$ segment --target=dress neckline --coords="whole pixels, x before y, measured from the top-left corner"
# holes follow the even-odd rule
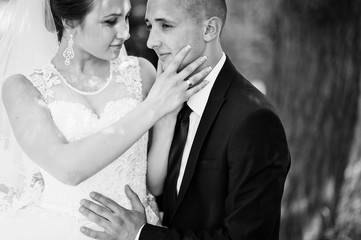
[[[102,87],[97,90],[93,92],[91,92],[83,91],[71,85],[66,79],[60,72],[52,62],[50,60],[50,65],[51,65],[55,72],[66,86],[70,89],[82,95],[86,95],[88,96],[92,95],[96,95],[100,93],[106,89],[109,85],[113,77],[113,70],[114,72],[113,62],[111,61],[109,61],[109,77],[108,77],[106,82]]]

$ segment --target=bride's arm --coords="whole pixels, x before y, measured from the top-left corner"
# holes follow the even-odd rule
[[[166,176],[167,170],[169,151],[173,136],[177,113],[178,113],[179,109],[173,112],[168,114],[157,122],[152,128],[152,133],[150,143],[150,147],[148,152],[147,161],[147,186],[151,193],[156,196],[161,194],[163,190],[163,184]],[[151,88],[154,83],[155,75],[155,70],[153,66],[146,60],[140,58],[141,73],[142,77],[143,87],[143,96],[146,97]],[[162,72],[162,67],[158,61],[158,65],[157,69],[158,71],[157,76]]]
[[[176,116],[179,111],[174,111],[176,112],[171,113],[164,117],[156,123],[153,129],[152,143],[148,153],[147,183],[148,188],[152,194],[156,196],[160,195],[163,191],[163,186],[167,171],[168,163],[169,152],[173,137],[176,120]]]
[[[3,90],[4,103],[15,135],[20,145],[28,156],[36,163],[56,178],[66,184],[72,185],[76,185],[95,174],[121,155],[154,124],[161,115],[161,111],[155,102],[146,100],[138,105],[134,110],[130,112],[114,124],[106,128],[102,131],[87,137],[73,142],[68,142],[58,130],[53,121],[45,103],[41,95],[31,84],[28,80],[18,75],[8,80],[4,85]]]
[[[184,52],[171,66],[173,68],[158,78],[146,100],[118,121],[102,131],[85,138],[69,143],[58,130],[54,123],[41,95],[24,76],[18,74],[5,82],[3,88],[3,100],[15,135],[20,145],[31,159],[57,179],[69,185],[76,185],[98,172],[120,156],[153,125],[166,113],[175,109],[191,95],[200,89],[203,85],[193,90],[184,91],[187,87],[183,80],[201,64],[199,60],[179,73],[176,73],[177,66],[185,56]],[[208,73],[204,71],[196,75],[194,81],[201,78]]]

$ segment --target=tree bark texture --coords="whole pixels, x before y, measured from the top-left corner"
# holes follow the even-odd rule
[[[292,157],[292,166],[287,181],[283,200],[281,234],[281,239],[319,239],[328,238],[329,233],[328,229],[333,227],[335,223],[337,206],[340,198],[340,190],[344,180],[344,171],[347,165],[354,137],[358,106],[360,74],[360,59],[361,1],[357,0],[279,0],[270,29],[270,34],[273,44],[273,64],[270,77],[266,82],[268,96],[273,100],[280,111],[286,130]]]

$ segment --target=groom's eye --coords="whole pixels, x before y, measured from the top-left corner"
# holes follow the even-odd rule
[[[162,24],[162,28],[166,30],[172,27],[171,25],[167,24]]]

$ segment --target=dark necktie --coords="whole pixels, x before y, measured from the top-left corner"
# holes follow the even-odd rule
[[[177,189],[176,191],[177,184],[183,152],[187,137],[188,133],[189,125],[189,117],[192,111],[185,102],[183,106],[178,114],[175,128],[174,135],[170,150],[169,157],[168,173],[166,183],[168,186],[169,194],[168,197],[172,198],[167,200],[171,200],[174,205],[176,200],[177,194]]]

